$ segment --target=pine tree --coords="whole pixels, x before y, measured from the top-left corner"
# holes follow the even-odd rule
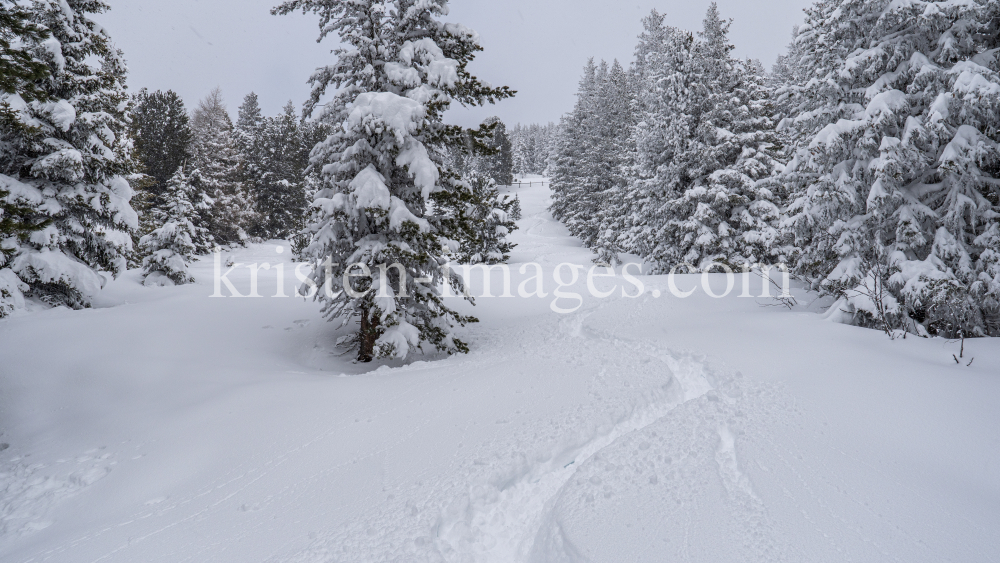
[[[140,216],[139,229],[132,234],[134,251],[128,255],[129,267],[141,266],[142,258],[138,241],[156,227],[151,212],[164,203],[162,196],[170,178],[190,157],[192,137],[187,111],[181,98],[173,91],[162,92],[143,89],[132,96],[132,107],[130,125],[130,134],[133,140],[134,154],[141,172],[130,176],[129,180],[135,194],[131,203]]]
[[[493,180],[497,185],[506,186],[513,184],[513,158],[511,141],[507,133],[505,124],[497,117],[491,117],[484,122],[485,128],[492,128],[492,135],[485,143],[492,153],[478,158],[477,168],[478,172]]]
[[[48,226],[51,220],[44,220],[38,224],[32,205],[38,203],[37,190],[5,175],[0,174],[0,318],[4,318],[15,310],[24,308],[24,292],[31,290],[10,268],[6,267],[19,249],[32,233]]]
[[[311,235],[304,229],[305,221],[309,214],[309,203],[313,202],[318,192],[323,189],[322,166],[312,166],[310,156],[314,148],[320,145],[332,132],[333,126],[317,119],[308,119],[304,117],[300,120],[301,142],[299,149],[300,159],[304,167],[303,171],[302,186],[306,204],[306,210],[302,217],[298,218],[299,228],[290,236],[294,255],[300,259],[305,259],[302,253],[308,245]]]
[[[193,115],[192,128],[194,139],[192,147],[191,182],[200,193],[195,199],[211,198],[212,206],[203,211],[200,218],[200,224],[208,228],[217,244],[224,245],[244,244],[250,239],[247,231],[255,221],[252,200],[239,179],[240,155],[235,146],[232,124],[220,91],[218,87],[200,102]]]
[[[457,261],[464,264],[496,264],[506,262],[509,258],[509,254],[516,245],[508,241],[506,237],[517,228],[515,221],[520,216],[518,199],[511,196],[500,196],[494,179],[474,173],[468,178],[473,196],[468,217],[472,220],[467,223],[471,229],[463,238]]]
[[[469,134],[464,135],[462,142],[453,144],[446,149],[445,160],[446,164],[464,177],[481,176],[492,178],[497,185],[511,185],[513,181],[513,155],[511,138],[507,135],[505,124],[497,117],[491,117],[484,121],[479,129],[483,137],[480,141]]]
[[[260,175],[263,171],[264,150],[265,120],[256,94],[251,91],[245,98],[238,110],[238,118],[233,131],[234,144],[243,156],[244,176],[248,177],[253,174]],[[245,177],[244,182],[248,181]]]
[[[444,163],[458,174],[464,177],[469,175],[475,168],[473,164],[471,141],[466,139],[466,142],[449,146],[444,157]]]
[[[257,95],[252,92],[246,96],[238,111],[238,117],[232,136],[234,145],[240,156],[238,178],[245,192],[255,198],[257,221],[247,227],[248,233],[256,237],[270,238],[266,226],[262,224],[268,220],[261,214],[260,202],[256,198],[260,196],[268,164],[268,124],[260,108]]]
[[[786,225],[802,252],[795,269],[817,289],[842,298],[837,308],[852,312],[855,323],[890,331],[896,328],[954,336],[1000,334],[1000,272],[997,268],[998,160],[997,117],[1000,113],[1000,78],[996,53],[996,3],[908,2],[846,0],[820,2],[811,7],[798,37],[802,81],[790,87],[788,130],[796,151],[785,175],[794,192]]]
[[[553,164],[551,185],[553,202],[550,209],[554,217],[566,223],[572,233],[576,235],[578,226],[575,220],[581,213],[580,209],[587,205],[592,175],[592,166],[589,159],[593,149],[593,110],[600,81],[597,66],[591,58],[587,63],[578,89],[577,100],[572,111],[563,118],[557,143],[556,156]]]
[[[800,27],[796,24],[792,31],[792,39],[784,53],[778,56],[772,70],[767,77],[768,86],[775,92],[775,100],[786,99],[787,87],[805,81],[802,74],[803,70],[801,63],[803,56],[798,39]],[[778,101],[779,108],[782,104]]]
[[[628,208],[626,196],[628,181],[626,174],[627,149],[633,124],[634,93],[628,76],[616,59],[599,94],[597,111],[597,144],[601,152],[595,155],[598,161],[594,207],[590,221],[595,225],[587,238],[588,244],[598,255],[597,261],[611,264],[618,262],[618,255],[622,250],[618,239],[625,226],[624,218]]]
[[[535,151],[535,140],[531,133],[530,126],[523,126],[518,124],[513,132],[512,145],[512,164],[513,172],[522,177],[528,174],[534,174],[538,172],[534,169]]]
[[[7,182],[6,191],[16,185],[21,206],[31,210],[19,216],[32,226],[47,225],[26,238],[7,238],[2,245],[14,255],[7,266],[30,295],[50,304],[78,308],[88,306],[105,281],[98,271],[116,274],[125,266],[124,254],[132,248],[128,232],[137,228],[138,217],[129,204],[133,191],[124,177],[135,169],[127,133],[126,113],[129,100],[125,92],[126,68],[120,52],[114,49],[106,32],[87,16],[107,10],[107,4],[93,0],[38,0],[30,8],[33,23],[48,30],[52,37],[42,42],[30,42],[28,48],[34,59],[46,63],[50,78],[33,83],[45,93],[31,102],[18,95],[4,95],[4,103],[16,121],[29,127],[3,127],[1,172],[17,183]]]
[[[19,96],[22,101],[47,100],[48,92],[41,83],[50,76],[48,65],[34,55],[28,47],[32,45],[38,45],[50,37],[48,30],[34,22],[30,11],[8,0],[3,0],[0,4],[0,92]]]
[[[737,267],[748,263],[784,261],[780,243],[779,226],[782,187],[771,179],[782,167],[777,158],[770,92],[764,85],[763,71],[755,61],[739,61],[732,58],[728,35],[729,22],[722,20],[714,2],[707,12],[700,38],[694,45],[692,67],[695,74],[690,97],[695,106],[689,117],[690,135],[679,152],[674,155],[672,165],[678,172],[675,188],[679,195],[661,207],[660,252],[654,256],[661,271],[686,263],[699,270],[717,262]]]
[[[461,279],[441,266],[447,261],[443,246],[458,251],[469,220],[465,211],[473,196],[457,174],[444,165],[445,146],[463,141],[463,130],[443,124],[442,115],[453,100],[469,106],[490,103],[514,95],[508,88],[491,88],[472,76],[466,68],[480,48],[475,33],[461,25],[438,21],[447,11],[447,0],[290,0],[275,9],[274,13],[313,12],[321,16],[321,39],[335,32],[343,44],[334,51],[338,62],[317,71],[312,78],[313,92],[305,110],[310,113],[330,87],[338,89],[323,109],[323,121],[342,125],[312,151],[312,166],[322,169],[324,184],[316,195],[308,230],[313,236],[303,255],[323,264],[314,271],[312,279],[321,288],[328,283],[331,290],[317,292],[328,318],[360,322],[360,331],[347,339],[359,346],[358,359],[366,362],[377,356],[405,357],[410,350],[431,348],[451,353],[467,351],[467,345],[455,337],[451,325],[475,320],[448,309],[443,300],[440,285],[461,288]],[[356,262],[376,271],[374,278],[360,277],[344,288],[343,277]],[[400,264],[405,272],[391,266],[384,277],[377,274],[378,265]]]
[[[623,163],[624,147],[627,141],[631,116],[632,96],[626,73],[616,60],[610,67],[603,61],[597,66],[591,60],[585,69],[577,103],[570,118],[563,123],[562,138],[552,165],[553,179],[553,214],[565,223],[573,235],[578,237],[590,248],[598,250],[601,260],[610,259],[614,251],[601,249],[601,242],[616,238],[607,231],[618,226],[614,199],[624,188]],[[545,133],[539,128],[539,139],[545,139]]]
[[[23,120],[23,113],[13,110],[11,103],[18,107],[27,102],[48,99],[47,91],[38,84],[49,77],[49,66],[31,52],[30,47],[49,38],[49,32],[31,21],[31,13],[20,6],[3,2],[0,6],[0,125],[4,132],[0,140],[0,149],[4,163],[11,156],[13,132],[30,133],[30,125]],[[23,292],[29,288],[6,266],[19,247],[31,233],[47,226],[48,221],[34,222],[32,203],[38,203],[33,197],[35,190],[6,175],[0,175],[0,319],[23,306]]]
[[[538,165],[540,146],[540,138],[538,124],[531,124],[525,127],[525,144],[524,142],[525,153],[524,157],[525,163],[525,174],[539,174],[540,170]]]
[[[258,218],[258,236],[269,238],[285,238],[300,229],[307,204],[304,181],[305,170],[307,163],[301,148],[304,141],[294,105],[290,101],[279,116],[266,119],[263,128],[263,147],[264,156],[259,184],[254,196]]]
[[[694,61],[695,40],[692,33],[665,25],[662,16],[654,11],[644,22],[644,31],[637,48],[636,75],[637,91],[635,124],[629,143],[633,154],[625,159],[629,167],[629,210],[619,244],[623,250],[640,255],[661,269],[665,261],[660,259],[670,251],[662,237],[662,226],[669,219],[662,209],[666,204],[683,193],[686,181],[683,174],[682,157],[693,134],[695,115],[698,105]]]
[[[643,255],[647,252],[650,235],[649,218],[659,201],[650,181],[657,171],[655,160],[661,156],[656,150],[664,148],[663,142],[655,143],[661,133],[656,126],[659,115],[655,110],[661,101],[662,77],[659,73],[669,61],[665,56],[677,47],[671,41],[676,41],[678,30],[664,24],[664,16],[654,9],[643,20],[643,29],[635,50],[635,58],[629,74],[631,96],[630,121],[623,125],[625,139],[621,147],[621,166],[626,185],[613,204],[618,207],[619,225],[604,229],[599,240],[598,260],[610,264],[617,263],[619,254],[625,252]]]
[[[152,177],[156,182],[148,189],[153,195],[161,194],[172,176],[190,157],[192,134],[187,113],[182,99],[174,92],[169,90],[165,92],[142,89],[133,96],[133,107],[130,130],[134,145],[135,156],[143,173]]]
[[[211,236],[205,228],[197,226],[198,216],[197,210],[191,199],[195,192],[181,166],[169,180],[162,195],[163,203],[151,211],[152,220],[156,227],[148,234],[142,237],[139,243],[143,257],[143,275],[146,285],[163,285],[186,284],[195,280],[188,271],[188,266],[196,254],[206,253],[213,244]]]

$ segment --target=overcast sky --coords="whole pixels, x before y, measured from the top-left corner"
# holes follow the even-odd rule
[[[98,18],[129,61],[129,88],[172,89],[183,97],[189,108],[215,86],[220,86],[233,114],[246,93],[256,91],[266,114],[275,114],[290,99],[300,106],[309,94],[308,77],[316,67],[332,62],[332,39],[317,45],[318,20],[312,15],[271,16],[269,10],[279,0],[106,0],[113,9]],[[624,66],[630,62],[643,17],[653,8],[667,14],[668,24],[697,31],[710,0],[452,0],[449,20],[463,23],[479,32],[484,50],[471,67],[477,76],[494,84],[505,84],[517,90],[519,95],[496,106],[472,110],[452,110],[450,120],[470,127],[490,115],[499,115],[507,124],[555,121],[572,106],[582,67],[588,57],[620,60]],[[759,58],[768,68],[788,43],[792,26],[802,21],[802,10],[811,0],[717,0],[723,17],[732,18],[731,38],[738,56]]]

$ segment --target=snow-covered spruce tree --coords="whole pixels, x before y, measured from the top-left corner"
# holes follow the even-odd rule
[[[510,218],[515,222],[522,219],[522,210],[521,203],[517,194],[515,193],[513,196],[513,201],[512,201],[508,211]]]
[[[683,153],[692,134],[693,115],[698,105],[695,87],[694,36],[689,32],[665,25],[663,16],[654,11],[644,20],[644,29],[637,47],[634,74],[636,97],[634,111],[635,123],[623,158],[628,180],[627,205],[622,232],[617,239],[618,249],[647,257],[662,256],[666,251],[659,229],[666,220],[662,214],[662,207],[682,192],[681,169],[674,160]]]
[[[47,98],[47,90],[39,84],[49,77],[49,66],[43,61],[38,59],[30,49],[31,45],[37,45],[46,40],[50,35],[47,29],[32,20],[32,13],[24,7],[8,0],[1,0],[0,5],[0,92],[10,95],[17,94],[24,102]]]
[[[799,32],[799,26],[795,25],[792,31],[792,38],[784,53],[780,54],[767,77],[767,84],[774,92],[773,96],[780,115],[784,117],[782,110],[782,105],[778,100],[787,99],[786,92],[786,87],[793,86],[805,82],[802,75],[803,68],[801,64],[803,56],[798,38]]]
[[[191,125],[194,137],[192,145],[191,181],[199,193],[192,199],[201,200],[206,197],[212,200],[212,206],[202,210],[199,222],[208,229],[217,244],[224,245],[244,244],[250,239],[247,230],[255,221],[251,196],[246,191],[240,180],[240,155],[233,138],[233,126],[220,91],[217,87],[200,102],[193,114]]]
[[[138,212],[140,219],[139,229],[132,233],[134,251],[128,254],[130,268],[141,265],[142,257],[138,241],[156,227],[151,211],[164,203],[162,195],[170,178],[190,157],[192,136],[187,111],[181,98],[173,91],[162,92],[143,89],[132,96],[132,110],[130,116],[130,134],[133,140],[134,153],[140,172],[128,177],[135,194],[131,201],[132,207]]]
[[[551,122],[545,125],[539,125],[538,134],[538,140],[536,144],[537,150],[535,160],[537,168],[537,174],[546,176],[550,173],[548,168],[550,164],[550,158],[554,148],[555,125]]]
[[[195,280],[188,272],[188,266],[196,254],[208,252],[213,245],[212,237],[204,227],[198,226],[198,212],[190,197],[197,195],[182,167],[168,180],[161,198],[163,202],[150,212],[151,220],[155,227],[151,232],[140,239],[144,282],[147,285],[166,285],[185,284]]]
[[[498,185],[510,185],[514,182],[512,145],[502,121],[496,117],[490,117],[482,123],[475,138],[470,134],[466,134],[463,142],[449,145],[445,159],[446,164],[462,176],[471,178],[474,174],[490,178]]]
[[[619,238],[625,226],[625,219],[628,208],[627,192],[628,186],[627,163],[631,132],[634,124],[634,96],[633,83],[623,68],[615,61],[608,73],[607,78],[599,91],[596,123],[598,139],[596,144],[598,162],[593,205],[596,211],[591,220],[593,226],[587,237],[588,244],[598,255],[597,262],[615,264],[621,249]]]
[[[7,98],[17,96],[21,103],[48,99],[47,92],[38,84],[49,77],[49,66],[33,54],[30,47],[48,38],[48,32],[31,21],[31,13],[22,7],[5,1],[0,4],[0,101],[0,127],[4,133],[0,137],[0,150],[5,163],[14,147],[7,144],[15,138],[15,132],[22,134],[30,133],[30,126],[23,121],[24,113],[12,110]],[[7,265],[23,241],[33,232],[47,226],[47,221],[33,222],[32,196],[33,189],[6,175],[0,175],[0,319],[24,305],[23,292],[28,288]]]
[[[803,251],[795,270],[819,289],[842,299],[835,307],[861,325],[949,335],[999,335],[1000,279],[998,264],[998,202],[1000,86],[997,57],[996,2],[950,2],[841,0],[819,2],[810,9],[797,38],[803,82],[788,88],[792,115],[782,123],[795,143],[795,152],[785,174],[794,191],[786,227]]]
[[[720,19],[716,4],[712,3],[707,11],[703,30],[693,48],[692,75],[688,97],[694,107],[685,117],[690,135],[672,156],[673,192],[678,195],[659,208],[658,249],[651,257],[657,271],[665,271],[684,263],[702,269],[713,263],[722,263],[737,268],[745,264],[782,262],[786,260],[780,238],[779,227],[782,185],[772,178],[782,167],[777,158],[770,92],[764,85],[763,69],[754,61],[740,61],[733,58],[728,38],[729,22]]]
[[[300,120],[301,144],[299,148],[301,159],[305,166],[302,179],[302,186],[306,204],[306,212],[297,220],[301,226],[311,212],[309,204],[314,200],[317,193],[323,188],[322,167],[310,165],[311,150],[326,139],[334,129],[332,124],[323,122],[318,119],[308,119],[304,118]],[[312,236],[301,227],[290,236],[294,256],[300,259],[304,259],[302,254]]]
[[[594,217],[593,195],[596,191],[597,160],[591,156],[598,153],[597,115],[598,97],[605,76],[591,58],[584,68],[573,110],[562,119],[552,170],[552,202],[550,210],[555,218],[563,222],[574,236],[585,236],[588,221]],[[605,70],[607,65],[602,63]]]
[[[410,350],[432,348],[450,353],[467,351],[467,345],[454,336],[452,324],[474,321],[446,307],[440,287],[462,288],[461,278],[445,268],[448,253],[458,251],[470,220],[465,211],[473,196],[464,181],[442,163],[446,145],[463,141],[463,129],[443,124],[442,115],[454,100],[467,106],[489,103],[514,95],[507,87],[493,88],[473,77],[466,68],[480,48],[475,33],[459,24],[443,23],[438,19],[447,13],[447,0],[289,0],[273,10],[280,15],[300,10],[320,15],[321,39],[335,32],[343,44],[334,51],[338,62],[318,70],[312,77],[313,92],[305,111],[310,114],[330,87],[338,89],[324,107],[323,120],[342,125],[312,151],[311,165],[322,170],[325,185],[317,192],[307,229],[313,238],[302,254],[322,264],[311,275],[328,319],[359,320],[360,330],[347,340],[357,344],[359,361],[369,361],[376,357],[404,357]],[[364,264],[376,275],[343,282],[351,264]],[[379,275],[379,265],[386,266],[385,276]]]
[[[148,189],[155,195],[161,194],[172,176],[190,157],[192,137],[188,114],[183,102],[179,95],[169,90],[165,92],[142,89],[133,96],[133,108],[131,114],[130,133],[134,142],[134,153],[142,172],[152,177],[156,183]]]
[[[18,250],[21,244],[34,232],[47,226],[47,221],[36,223],[36,215],[30,205],[34,202],[36,190],[19,182],[13,178],[0,174],[0,318],[4,318],[14,311],[24,307],[24,292],[31,288],[23,283],[14,271],[7,266]]]
[[[517,124],[512,131],[512,169],[514,174],[521,176],[532,173],[532,155],[534,148],[534,140],[529,135],[527,127]]]
[[[257,95],[252,91],[244,99],[238,110],[238,116],[232,135],[234,145],[239,154],[238,179],[244,191],[252,196],[258,212],[256,221],[245,229],[250,235],[263,238],[270,238],[261,222],[268,220],[260,212],[259,202],[257,198],[260,194],[267,168],[267,121],[260,108]]]
[[[645,209],[653,202],[647,189],[645,171],[640,161],[639,146],[639,127],[649,125],[639,119],[649,116],[645,103],[656,97],[652,95],[658,85],[652,79],[653,71],[664,53],[668,53],[666,42],[675,30],[664,24],[664,17],[654,9],[643,20],[643,32],[639,35],[633,63],[628,72],[629,106],[626,111],[626,118],[620,126],[623,137],[619,144],[619,163],[623,184],[607,199],[608,208],[602,212],[608,217],[603,222],[595,245],[598,255],[597,262],[615,264],[619,262],[619,254],[625,252],[638,253],[649,232]]]
[[[6,237],[2,244],[11,256],[5,270],[16,275],[20,289],[49,304],[76,308],[87,307],[106,281],[97,271],[116,274],[125,266],[124,254],[132,248],[128,232],[137,228],[137,215],[128,204],[133,192],[125,178],[134,168],[125,112],[129,102],[125,89],[126,68],[120,52],[114,49],[106,32],[87,16],[107,10],[105,3],[92,0],[37,0],[30,8],[32,21],[52,34],[47,40],[27,44],[32,57],[47,64],[49,77],[33,82],[44,94],[28,101],[17,92],[2,94],[7,117],[2,130],[0,173],[4,175],[4,190],[13,193],[4,199],[30,211],[19,211],[19,221],[43,228],[23,237]]]
[[[242,154],[242,176],[245,183],[251,181],[251,176],[258,177],[263,173],[265,124],[265,118],[259,105],[258,96],[253,91],[245,96],[243,102],[238,109],[238,118],[233,130],[233,140],[236,147]]]
[[[457,173],[464,177],[468,176],[475,168],[474,158],[472,152],[471,139],[467,138],[463,143],[450,145],[447,149],[447,153],[445,157],[445,164]]]
[[[507,186],[513,184],[513,158],[511,141],[507,133],[505,124],[496,116],[488,118],[483,125],[492,130],[492,134],[484,143],[490,150],[491,154],[481,156],[477,159],[476,168],[478,172],[490,178],[498,185]]]
[[[514,196],[501,195],[493,179],[473,172],[466,180],[471,186],[473,196],[467,215],[470,220],[466,224],[471,228],[463,237],[457,261],[464,264],[496,264],[506,262],[509,258],[509,253],[516,245],[508,241],[506,237],[517,228],[515,221],[519,213],[519,202]]]
[[[293,102],[289,102],[278,116],[266,118],[264,123],[262,148],[264,156],[262,163],[262,173],[256,190],[253,194],[258,217],[256,236],[268,238],[285,238],[301,228],[307,205],[304,177],[308,154],[302,150],[303,135]]]
[[[581,145],[572,141],[583,125],[579,110],[581,106],[586,81],[593,78],[593,72],[587,72],[594,68],[591,59],[585,69],[579,85],[574,109],[562,116],[557,130],[551,175],[552,203],[549,210],[557,220],[561,220],[570,199],[581,176],[579,167],[576,165],[582,158],[583,151]],[[519,149],[520,137],[519,132],[520,124],[513,129],[512,140],[514,159],[514,172],[519,175]]]

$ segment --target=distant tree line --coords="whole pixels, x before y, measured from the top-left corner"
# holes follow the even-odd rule
[[[555,143],[557,127],[552,123],[545,125],[533,124],[527,125],[516,124],[512,129],[510,135],[513,154],[513,170],[515,174],[522,176],[531,174],[538,175],[547,175],[549,170],[550,158],[555,147]]]

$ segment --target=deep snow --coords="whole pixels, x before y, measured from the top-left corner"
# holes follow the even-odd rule
[[[482,322],[462,330],[472,353],[359,366],[335,349],[336,325],[322,321],[316,304],[293,298],[211,298],[213,262],[207,258],[192,269],[198,284],[166,288],[143,287],[135,270],[107,285],[95,310],[35,310],[0,322],[0,442],[10,445],[0,453],[0,560],[13,562],[490,561],[993,561],[1000,555],[1000,344],[994,338],[965,341],[965,366],[953,362],[960,344],[940,339],[889,339],[883,334],[823,320],[822,301],[800,291],[795,311],[737,295],[715,300],[698,291],[687,300],[669,296],[666,278],[646,276],[641,297],[587,298],[579,311],[564,316],[550,311],[552,297],[479,299],[472,311]],[[531,260],[542,264],[552,293],[552,271],[561,261],[589,265],[593,256],[547,214],[548,187],[518,188],[524,212],[511,261],[514,289],[523,278],[516,267]],[[294,267],[277,241],[234,251],[234,262],[284,264],[285,293],[295,287]],[[259,294],[275,294],[276,270],[259,271]],[[228,276],[243,294],[250,288],[245,266]],[[682,290],[694,286],[698,278],[679,275]]]

